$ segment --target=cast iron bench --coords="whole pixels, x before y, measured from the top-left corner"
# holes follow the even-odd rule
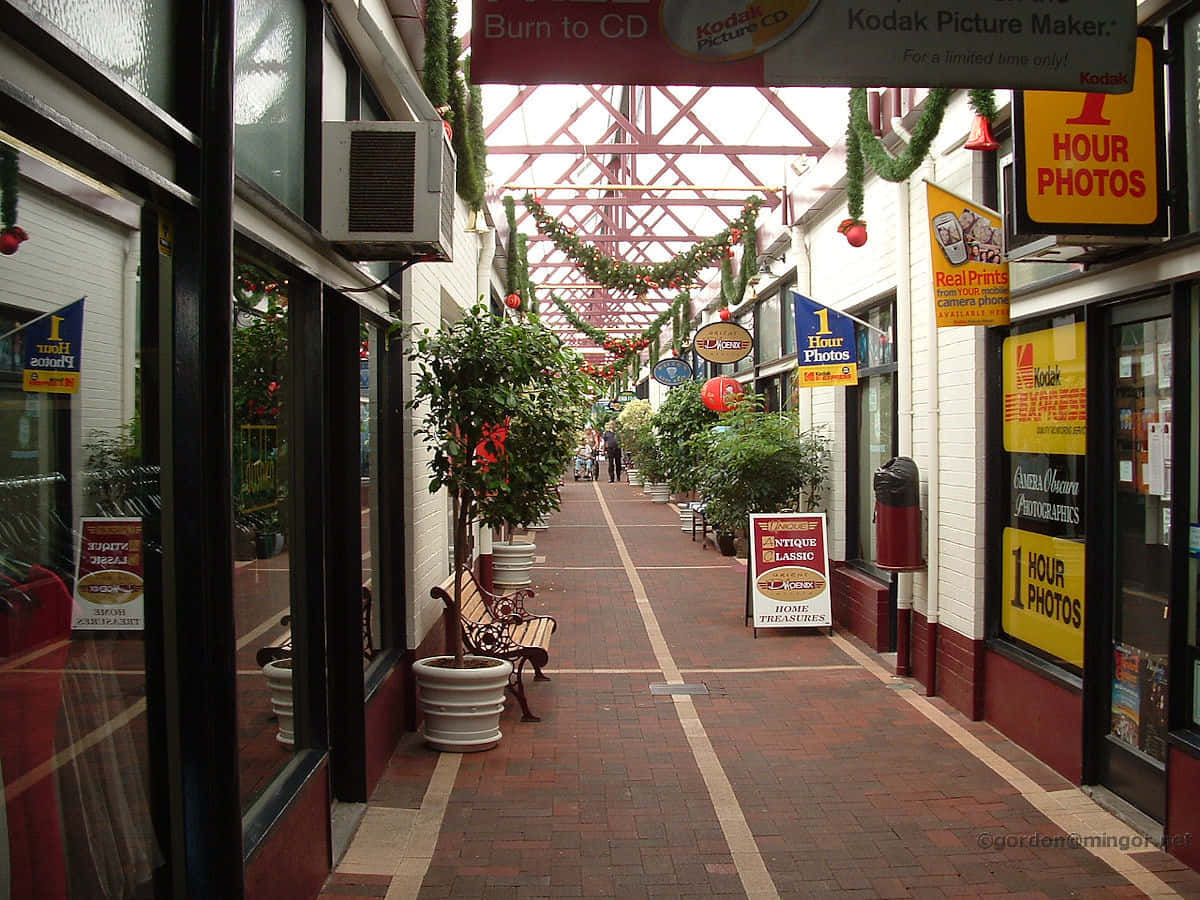
[[[692,511],[693,515],[692,522],[691,535],[692,541],[695,541],[698,527],[700,528],[702,546],[707,543],[711,527],[705,515],[705,506],[702,502],[692,505]]]
[[[536,680],[550,680],[541,669],[548,661],[548,647],[557,622],[551,616],[530,614],[525,607],[525,599],[532,599],[534,592],[528,588],[522,588],[508,594],[498,595],[484,590],[469,571],[463,574],[461,618],[464,645],[469,653],[508,660],[514,663],[508,686],[520,704],[525,722],[541,721],[530,711],[522,679],[523,667],[527,662],[533,665]],[[454,579],[452,575],[442,584],[431,589],[431,596],[442,601],[448,610],[453,608]]]
[[[361,602],[363,655],[365,659],[371,660],[375,654],[371,629],[371,618],[372,598],[370,588],[365,585],[362,588],[362,598]],[[290,630],[278,644],[261,647],[256,654],[256,662],[261,667],[271,662],[290,658],[293,654],[292,635]],[[289,613],[281,618],[280,625],[284,627],[290,626],[291,617]]]

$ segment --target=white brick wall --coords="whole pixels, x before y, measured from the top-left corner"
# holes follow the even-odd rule
[[[406,528],[408,537],[406,565],[410,576],[406,601],[406,630],[410,649],[416,648],[436,623],[443,606],[429,597],[429,588],[444,580],[450,571],[449,496],[443,491],[433,494],[428,491],[430,452],[414,431],[421,418],[420,410],[405,410],[406,430],[410,436],[405,463],[405,489],[410,500]],[[478,235],[464,231],[467,215],[464,203],[456,201],[456,231],[454,237],[454,260],[450,263],[422,263],[411,268],[404,278],[403,320],[417,326],[435,329],[445,320],[451,320],[479,299],[476,283],[480,244]],[[410,380],[405,386],[405,401],[412,399]]]
[[[128,422],[134,411],[132,356],[137,337],[134,317],[138,255],[137,233],[109,219],[90,213],[23,179],[20,184],[19,223],[31,236],[14,255],[4,258],[0,303],[29,310],[32,315],[53,311],[86,295],[80,392],[70,399],[74,474],[79,474],[84,460],[81,445],[95,428],[111,431]]]
[[[937,366],[933,365],[930,349],[931,264],[924,184],[926,178],[955,193],[971,197],[971,152],[949,147],[961,139],[971,115],[964,95],[957,95],[950,104],[942,131],[926,160],[909,181],[908,209],[899,209],[901,190],[869,173],[864,189],[864,213],[870,239],[863,248],[852,248],[836,228],[847,215],[844,199],[807,224],[800,235],[810,255],[812,297],[835,308],[851,310],[896,291],[898,277],[908,277],[912,298],[911,320],[897,323],[898,340],[911,340],[912,369],[897,376],[912,380],[913,456],[921,472],[923,516],[929,517],[931,377],[939,378],[938,479],[940,498],[936,514],[939,531],[937,551],[939,617],[946,626],[970,638],[983,638],[984,542],[984,330],[977,327],[937,329]],[[811,400],[815,424],[825,423],[834,440],[833,485],[828,500],[832,556],[844,559],[847,492],[845,392],[837,389],[816,389]],[[897,223],[899,215],[908,215],[910,240],[908,271],[898,272]],[[914,607],[923,612],[928,611],[928,580],[925,573],[914,575]],[[872,492],[870,483],[859,489]]]

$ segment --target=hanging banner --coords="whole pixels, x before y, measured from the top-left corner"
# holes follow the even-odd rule
[[[1009,267],[1004,253],[1003,224],[1000,214],[979,205],[926,181],[934,299],[938,327],[1009,324]]]
[[[1086,334],[1083,322],[1011,336],[1004,340],[1002,352],[1004,402],[1003,411],[1003,438],[1005,451],[1016,453],[1085,455],[1087,439]]]
[[[73,394],[78,392],[80,383],[84,304],[86,297],[32,322],[26,327],[24,340],[25,352],[23,379],[23,390],[27,392],[58,393]]]
[[[668,387],[672,387],[687,383],[692,379],[693,371],[689,363],[677,357],[670,357],[659,360],[652,369],[652,377],[660,383]]]
[[[755,628],[832,626],[831,597],[825,514],[754,514],[750,515],[749,610]]]
[[[828,0],[490,0],[474,3],[471,35],[472,79],[475,83],[696,85],[1027,88],[1117,93],[1130,90],[1137,8],[1133,0],[1057,0],[1053,3],[998,3],[993,0],[957,0],[952,4],[921,0],[877,0],[860,3]]]
[[[719,321],[705,325],[698,330],[694,339],[694,347],[697,355],[708,361],[720,364],[735,363],[751,353],[753,346],[753,338],[749,331],[735,322]]]
[[[852,319],[793,290],[794,319],[797,342],[797,363],[796,384],[801,387],[856,385],[858,381],[857,370],[857,350],[855,338],[855,324]]]
[[[1070,92],[1028,91],[1014,96],[1015,192],[1016,229],[1023,234],[1067,234],[1164,236],[1168,234],[1165,141],[1161,131],[1163,100],[1162,62],[1156,60],[1151,35],[1161,45],[1161,32],[1148,30],[1136,40],[1136,64],[1131,91],[1115,98],[1080,87]]]
[[[142,520],[138,518],[84,517],[80,523],[72,623],[72,629],[111,631],[142,631],[144,626],[144,600]]]

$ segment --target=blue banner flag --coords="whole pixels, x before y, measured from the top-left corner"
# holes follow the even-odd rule
[[[797,344],[797,386],[804,387],[854,385],[858,384],[855,321],[850,317],[793,291],[794,310]]]
[[[73,394],[78,392],[80,383],[83,327],[84,297],[66,306],[32,321],[26,326],[24,338],[25,353],[23,379],[23,390],[27,392],[62,393]]]

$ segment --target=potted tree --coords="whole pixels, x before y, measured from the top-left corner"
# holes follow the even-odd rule
[[[641,432],[648,428],[653,411],[650,401],[642,399],[634,399],[625,405],[615,419],[616,430],[621,446],[630,455],[630,463],[626,466],[628,481],[631,486],[640,486],[645,482],[638,466],[636,447]]]
[[[700,447],[694,439],[717,421],[718,414],[704,404],[701,397],[702,382],[692,381],[672,388],[654,415],[653,421],[666,470],[666,480],[672,493],[687,497],[678,502],[681,531],[691,532],[693,515],[692,501],[699,487],[698,476],[701,461],[699,457]]]
[[[706,516],[716,528],[719,548],[727,555],[734,555],[737,541],[746,541],[749,514],[778,512],[799,508],[812,509],[819,500],[828,472],[829,454],[824,436],[818,431],[801,432],[795,415],[762,412],[762,397],[748,394],[735,409],[722,415],[717,422],[719,426],[697,437],[699,456],[702,460],[698,481],[706,500]]]
[[[464,654],[460,610],[468,531],[476,519],[488,524],[524,524],[558,505],[553,487],[570,444],[554,432],[573,409],[582,414],[584,381],[573,356],[555,336],[535,322],[510,320],[496,316],[479,304],[458,321],[411,338],[409,359],[416,364],[410,407],[423,413],[418,432],[431,450],[429,491],[448,490],[455,502],[453,606],[445,614],[446,654],[414,662],[414,672],[420,689],[426,740],[436,748],[461,752],[490,749],[500,740],[499,720],[511,662]],[[573,435],[576,428],[561,428],[564,434]]]

